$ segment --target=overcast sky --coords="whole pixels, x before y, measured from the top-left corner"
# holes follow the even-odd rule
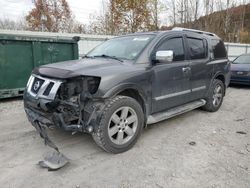
[[[34,7],[33,0],[0,0],[0,18],[7,18],[17,20],[24,16]],[[102,0],[67,0],[71,9],[77,20],[81,22],[86,24],[90,22],[89,15],[92,14],[99,14],[102,9]]]

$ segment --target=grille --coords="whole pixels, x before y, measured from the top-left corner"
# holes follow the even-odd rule
[[[39,78],[35,77],[32,85],[31,90],[33,93],[37,94],[44,82],[45,81]]]
[[[241,77],[242,76],[247,76],[248,74],[248,72],[246,71],[232,71],[232,75],[235,76]]]
[[[48,96],[50,92],[54,85],[53,81],[52,83],[51,81],[45,90],[43,94],[44,96]]]
[[[30,80],[27,86],[27,90],[30,95],[36,98],[45,98],[53,100],[62,82],[59,80],[50,79],[46,78],[36,75],[31,75]]]

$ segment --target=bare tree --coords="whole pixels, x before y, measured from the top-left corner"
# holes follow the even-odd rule
[[[208,15],[209,13],[210,0],[205,0],[204,3],[205,15]]]
[[[176,25],[176,7],[175,0],[171,0],[172,9],[173,19],[173,25]]]
[[[159,19],[158,15],[159,7],[159,1],[157,0],[151,0],[151,6],[150,8],[152,12],[153,25],[155,30],[159,29],[158,28]]]
[[[195,7],[193,8],[194,16],[194,20],[197,20],[198,18],[198,13],[199,5],[200,1],[199,0],[195,0],[194,3],[195,4],[191,7]],[[193,2],[192,0],[190,1]]]
[[[160,18],[160,14],[167,11],[168,9],[168,7],[160,0],[149,0],[148,3],[149,8],[149,12],[151,12],[151,16],[152,24],[148,25],[153,27],[150,29],[152,30],[158,30],[159,28],[160,22],[161,22]]]
[[[27,24],[25,20],[26,19],[22,19],[15,21],[16,20],[11,20],[8,18],[4,18],[0,19],[0,29],[13,30],[25,30],[27,28]]]

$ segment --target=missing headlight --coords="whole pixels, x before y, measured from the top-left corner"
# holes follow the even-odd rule
[[[97,93],[96,92],[99,86],[100,82],[101,79],[98,77],[88,77],[88,89],[90,93],[91,94]]]
[[[75,100],[78,95],[82,93],[88,93],[92,95],[92,94],[96,93],[100,83],[100,78],[98,77],[90,77],[85,76],[87,77],[70,78],[72,79],[68,80],[61,85],[59,94],[59,98],[62,100],[67,100],[72,99],[73,101],[77,101]]]

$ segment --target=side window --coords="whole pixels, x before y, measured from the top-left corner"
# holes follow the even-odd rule
[[[212,45],[213,51],[214,59],[220,59],[225,58],[227,57],[227,53],[224,45],[222,41],[221,40],[217,40],[213,39],[212,41]]]
[[[183,41],[182,37],[177,37],[179,38],[173,38],[165,40],[157,49],[157,51],[159,51],[172,50],[174,53],[174,57],[173,61],[183,61],[185,59],[185,55],[184,50]]]
[[[192,38],[187,38],[188,43],[190,51],[190,55],[191,59],[201,59],[206,58],[206,48],[207,50],[205,43],[202,39]]]

